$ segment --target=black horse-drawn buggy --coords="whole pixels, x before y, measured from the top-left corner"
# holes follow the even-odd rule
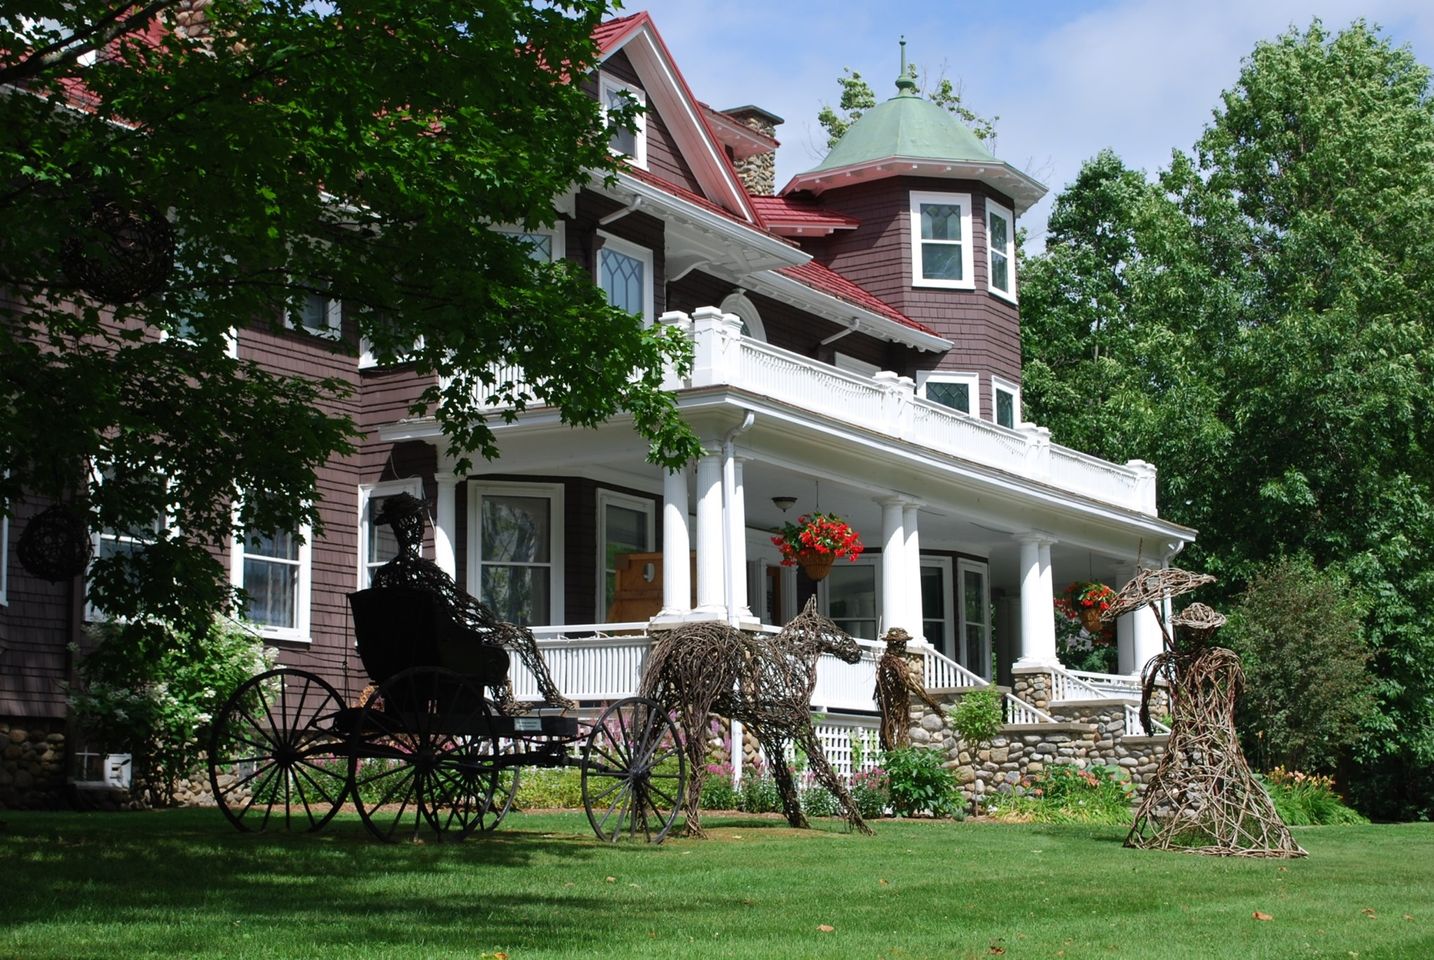
[[[506,690],[509,654],[455,621],[439,598],[421,588],[367,589],[351,595],[357,649],[373,691],[359,705],[350,705],[330,683],[312,672],[288,667],[269,671],[242,683],[215,716],[210,748],[210,778],[216,801],[230,821],[241,830],[320,829],[350,802],[372,835],[387,841],[428,837],[452,841],[496,827],[512,807],[521,767],[579,767],[584,807],[597,837],[612,842],[628,836],[661,843],[679,816],[687,775],[680,737],[667,711],[652,700],[633,697],[611,704],[590,724],[551,709],[507,716],[485,694],[485,689]]]

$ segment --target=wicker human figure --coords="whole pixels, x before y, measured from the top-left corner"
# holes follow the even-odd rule
[[[911,697],[914,694],[931,709],[940,714],[943,708],[927,692],[922,681],[914,674],[906,657],[906,650],[910,635],[898,626],[889,629],[883,639],[887,649],[878,663],[874,696],[881,715],[879,733],[880,745],[883,750],[891,750],[909,745]]]
[[[1172,715],[1170,737],[1164,754],[1146,789],[1125,843],[1129,847],[1175,850],[1215,855],[1288,858],[1305,856],[1247,765],[1235,731],[1235,707],[1245,679],[1236,653],[1211,643],[1225,617],[1202,603],[1193,603],[1172,619],[1173,636],[1160,621],[1166,648],[1145,667],[1141,717],[1149,730],[1149,705],[1158,677],[1168,680]],[[1143,572],[1123,589],[1107,615],[1108,619],[1214,580],[1176,570]]]
[[[420,589],[440,599],[454,620],[491,644],[514,651],[532,673],[547,704],[569,709],[577,705],[564,697],[552,680],[532,633],[527,629],[497,619],[492,611],[471,595],[458,587],[452,578],[432,561],[421,557],[421,547],[426,509],[423,501],[406,493],[386,497],[376,522],[390,525],[398,544],[398,554],[373,572],[370,586],[377,588],[407,587]],[[525,712],[527,707],[514,699],[510,679],[505,677],[501,687],[494,687],[500,712],[511,715]]]
[[[704,730],[712,712],[743,722],[760,742],[770,764],[788,822],[795,827],[808,826],[791,773],[783,758],[789,738],[806,755],[810,771],[837,799],[852,829],[871,834],[848,792],[832,770],[812,724],[810,706],[818,658],[828,652],[851,664],[860,659],[860,648],[850,636],[817,612],[811,603],[777,635],[744,633],[723,622],[697,623],[673,629],[654,645],[643,674],[639,692],[678,714],[691,775],[684,803],[687,834],[704,837],[700,821],[700,795],[706,775]]]

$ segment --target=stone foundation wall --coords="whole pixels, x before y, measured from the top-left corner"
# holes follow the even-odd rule
[[[1119,767],[1141,789],[1152,775],[1165,749],[1166,737],[1133,737],[1125,735],[1124,701],[1108,700],[1062,704],[1053,715],[1058,723],[1007,725],[988,743],[967,743],[951,728],[945,713],[967,690],[931,691],[944,710],[938,714],[919,701],[913,703],[911,731],[912,744],[941,750],[947,755],[943,765],[952,771],[966,801],[978,807],[987,795],[1011,791],[1023,778],[1041,772],[1049,764],[1065,763],[1084,768],[1099,765]]]
[[[64,806],[66,747],[63,721],[50,719],[0,719],[0,808],[19,809],[40,809]]]

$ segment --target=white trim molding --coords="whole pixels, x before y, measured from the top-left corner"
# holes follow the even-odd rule
[[[627,157],[636,167],[647,169],[647,148],[646,111],[648,103],[646,95],[642,88],[626,82],[606,73],[599,72],[599,97],[603,125],[608,126],[608,114],[616,97],[627,96],[644,110],[636,115],[634,127],[630,130],[613,131],[612,140],[631,135],[634,147],[631,152],[611,144],[609,148],[615,155]]]
[[[470,479],[468,485],[467,588],[470,594],[483,601],[482,570],[485,559],[482,554],[482,497],[490,496],[546,498],[549,503],[549,528],[548,561],[539,563],[522,563],[528,566],[542,566],[549,569],[549,608],[546,614],[546,623],[534,622],[531,626],[561,625],[565,622],[564,595],[565,541],[564,486],[560,484],[528,483]]]
[[[910,240],[912,279],[912,286],[975,290],[973,262],[972,199],[970,193],[942,193],[911,190],[909,197],[910,203]],[[922,207],[942,205],[955,206],[959,211],[958,218],[960,234],[958,238],[924,236],[922,226]],[[958,247],[961,276],[957,278],[926,276],[924,269],[923,246],[929,244],[944,247]]]
[[[655,516],[658,502],[650,499],[633,496],[605,488],[598,488],[597,493],[596,541],[595,548],[597,569],[600,573],[596,586],[595,611],[594,623],[607,620],[606,578],[608,570],[606,551],[607,539],[607,507],[614,506],[643,514],[645,521],[645,531],[646,545],[642,552],[653,552],[655,548]]]
[[[992,405],[992,422],[1010,429],[1014,429],[1022,423],[1021,408],[1020,387],[1015,383],[993,374],[990,378]],[[998,408],[1002,392],[1008,394],[1012,397],[1012,418],[1009,424],[1002,424]]]
[[[1017,303],[1015,240],[1015,217],[1010,209],[987,197],[986,202],[987,219],[986,240],[988,290],[991,294],[1013,303]],[[994,219],[1004,221],[1005,243],[998,249],[992,240]],[[1003,258],[1006,272],[1006,288],[1002,289],[995,282],[997,257]]]

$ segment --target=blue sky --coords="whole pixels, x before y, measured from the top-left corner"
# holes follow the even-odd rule
[[[1380,26],[1397,45],[1408,44],[1423,63],[1434,64],[1434,4],[1427,0],[1204,0],[1194,3],[1148,0],[989,2],[910,0],[902,3],[790,0],[630,0],[622,12],[649,11],[697,97],[719,108],[753,103],[786,118],[779,131],[778,186],[819,161],[825,137],[815,118],[823,102],[834,102],[840,94],[835,81],[844,66],[860,71],[882,98],[895,93],[900,34],[906,35],[909,58],[926,70],[960,83],[967,103],[979,113],[999,116],[996,154],[1048,184],[1052,193],[1021,220],[1039,249],[1050,200],[1075,176],[1083,160],[1109,145],[1130,165],[1152,172],[1166,165],[1172,148],[1189,149],[1209,119],[1221,92],[1236,82],[1241,62],[1259,40],[1273,38],[1293,24],[1303,29],[1315,15],[1335,29],[1361,17]]]

